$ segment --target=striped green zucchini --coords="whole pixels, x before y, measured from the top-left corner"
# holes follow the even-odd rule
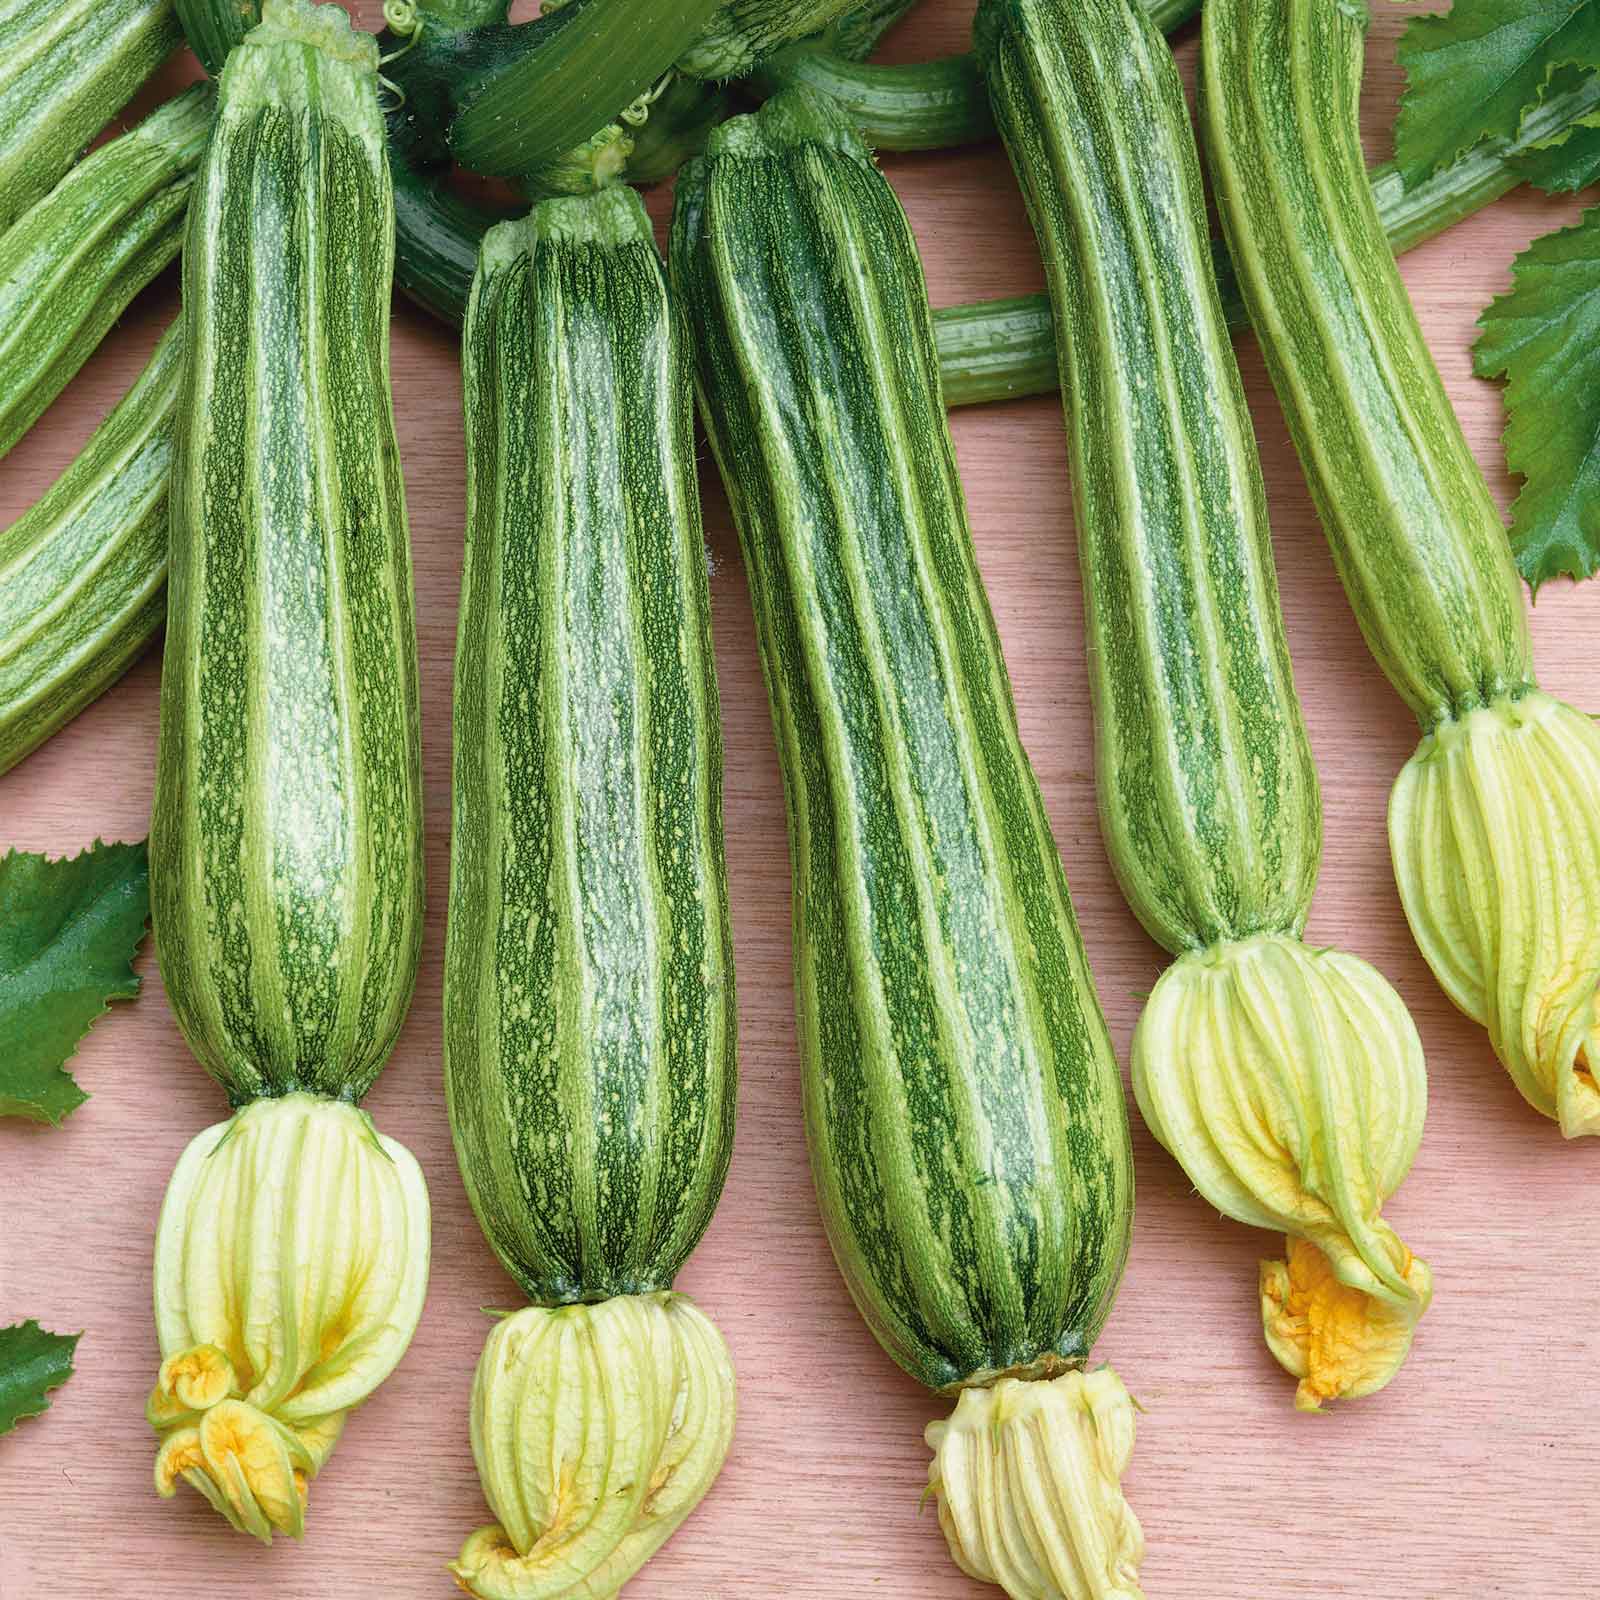
[[[130,667],[159,631],[165,612],[171,427],[181,367],[181,338],[176,326],[159,343],[146,369],[49,491],[0,536],[0,773],[10,768],[102,694]]]
[[[452,876],[445,990],[445,1078],[462,1174],[485,1232],[527,1296],[545,1305],[666,1289],[705,1228],[720,1193],[732,1141],[736,1020],[721,824],[721,744],[693,446],[690,359],[636,193],[620,187],[583,200],[543,202],[529,220],[500,224],[486,237],[463,347],[469,474],[469,518],[457,654]]]
[[[171,0],[0,0],[0,126],[6,130],[0,153],[0,233],[55,185],[93,138],[182,40]]]
[[[692,381],[687,340],[637,193],[621,186],[540,204],[528,219],[499,224],[485,238],[463,336],[469,515],[455,676],[452,872],[444,990],[444,1057],[451,1125],[466,1188],[484,1232],[533,1306],[486,1348],[474,1404],[474,1451],[499,1528],[472,1536],[455,1570],[474,1594],[541,1593],[555,1571],[588,1594],[613,1594],[693,1507],[715,1476],[732,1433],[732,1374],[717,1331],[669,1288],[712,1216],[731,1157],[737,1020],[722,836],[722,753],[693,442]],[[596,1460],[609,1470],[569,1491],[538,1479],[563,1453],[496,1446],[503,1429],[527,1437],[530,1406],[580,1402]],[[671,1362],[660,1385],[643,1376],[635,1416],[572,1355],[558,1329],[591,1344],[601,1368],[630,1373],[657,1337],[699,1358]],[[562,1505],[561,1525],[516,1507]],[[698,1451],[662,1470],[697,1437]]]
[[[17,442],[95,349],[135,294],[179,252],[186,206],[211,125],[212,97],[208,87],[196,85],[153,113],[141,125],[93,152],[0,236],[0,456]]]
[[[417,1162],[355,1105],[384,1063],[409,1004],[421,937],[423,886],[416,652],[406,520],[388,380],[393,207],[377,93],[378,46],[337,7],[267,0],[263,21],[232,50],[222,74],[216,127],[193,198],[184,252],[184,370],[174,426],[169,611],[150,849],[152,906],[167,994],[191,1048],[239,1109],[195,1139],[178,1164],[157,1229],[154,1291],[163,1360],[145,1414],[160,1437],[154,1484],[163,1496],[187,1482],[234,1527],[264,1540],[304,1531],[307,1483],[325,1463],[349,1415],[400,1360],[421,1314],[429,1256],[427,1192]]]
[[[1362,163],[1358,119],[1366,11],[1353,0],[1219,0],[1204,11],[1202,101],[1220,213],[1247,304],[1352,606],[1374,657],[1421,722],[1424,738],[1390,798],[1390,842],[1403,904],[1420,948],[1454,1002],[1485,1027],[1523,1096],[1571,1135],[1600,1132],[1595,994],[1600,981],[1600,809],[1600,734],[1592,720],[1537,689],[1520,588],[1499,514],[1454,416],[1394,264]]]
[[[993,1437],[1082,1398],[1082,1371],[1120,1281],[1132,1214],[1132,1170],[1120,1080],[1038,788],[1018,735],[1009,682],[976,563],[941,399],[926,291],[910,230],[894,195],[838,108],[803,91],[774,96],[757,116],[730,120],[679,178],[671,258],[698,340],[702,405],[743,543],[788,799],[794,875],[794,950],[805,1111],[822,1218],[857,1306],[888,1353],[925,1385],[963,1397],[952,1429],[962,1438]],[[934,1458],[943,1519],[971,1500],[945,1476],[943,1451]],[[1014,1482],[1002,1503],[1019,1509],[1027,1488]]]
[[[1096,717],[1098,794],[1108,848],[1126,898],[1154,939],[1175,953],[1261,932],[1300,932],[1307,914],[1322,847],[1318,783],[1294,687],[1278,598],[1263,485],[1251,425],[1212,274],[1196,156],[1179,83],[1165,43],[1124,0],[982,0],[975,31],[992,105],[1039,240],[1057,327],[1084,585],[1087,647]]]
[[[1054,310],[1068,419],[1096,730],[1098,795],[1108,854],[1130,904],[1152,936],[1179,959],[1161,978],[1135,1032],[1134,1085],[1147,1121],[1209,1202],[1234,1218],[1293,1235],[1286,1259],[1263,1269],[1266,1335],[1299,1384],[1298,1404],[1373,1391],[1394,1374],[1432,1282],[1377,1213],[1410,1164],[1420,1138],[1427,1083],[1419,1039],[1402,1003],[1376,971],[1352,957],[1302,944],[1321,851],[1320,795],[1285,642],[1256,443],[1212,267],[1199,165],[1177,69],[1158,32],[1124,0],[982,0],[975,32],[991,100],[1039,240]],[[1330,1270],[1349,1294],[1308,1296],[1304,1313],[1286,1303]]]
[[[417,681],[409,544],[387,372],[393,209],[367,37],[351,35],[339,9],[271,3],[251,50],[232,76],[192,207],[184,259],[186,369],[177,422],[172,501],[172,561],[157,790],[151,840],[153,910],[169,997],[191,1047],[236,1103],[300,1088],[358,1100],[381,1068],[407,1010],[421,938],[422,883]]]

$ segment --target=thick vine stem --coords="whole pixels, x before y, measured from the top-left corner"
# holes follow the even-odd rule
[[[1235,1220],[1291,1236],[1285,1261],[1263,1263],[1264,1326],[1269,1346],[1299,1384],[1297,1406],[1372,1393],[1394,1376],[1432,1292],[1431,1274],[1384,1221],[1379,1210],[1408,1172],[1422,1133],[1427,1097],[1426,1069],[1417,1030],[1399,996],[1372,966],[1342,951],[1312,948],[1290,934],[1262,934],[1184,955],[1162,975],[1140,1018],[1132,1050],[1132,1082],[1144,1120],[1208,1203]]]
[[[1134,1443],[1134,1405],[1116,1372],[1105,1366],[1093,1372],[1072,1371],[1050,1379],[1001,1378],[990,1386],[963,1389],[951,1419],[929,1423],[924,1436],[934,1456],[929,1465],[929,1492],[936,1498],[940,1523],[955,1562],[971,1578],[1001,1586],[1013,1600],[1144,1600],[1137,1571],[1145,1549],[1141,1525],[1122,1493],[1120,1481]]]
[[[472,1447],[483,1488],[496,1522],[470,1535],[451,1569],[460,1587],[483,1600],[606,1600],[617,1593],[693,1510],[717,1477],[732,1439],[736,1387],[731,1361],[718,1329],[683,1295],[659,1292],[551,1308],[531,1307],[500,1320],[489,1336],[475,1374],[471,1418]]]
[[[368,1397],[400,1360],[420,1317],[428,1277],[429,1207],[421,1170],[404,1146],[377,1133],[368,1115],[347,1103],[299,1093],[252,1103],[190,1141],[173,1174],[157,1227],[154,1274],[157,1329],[163,1361],[145,1413],[161,1439],[155,1467],[156,1488],[170,1498],[180,1478],[201,1494],[233,1527],[270,1543],[274,1533],[302,1535],[308,1482],[324,1464],[350,1411]]]

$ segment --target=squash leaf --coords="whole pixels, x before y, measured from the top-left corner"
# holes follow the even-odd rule
[[[48,1392],[60,1386],[72,1375],[74,1350],[82,1334],[60,1335],[43,1330],[35,1320],[0,1329],[0,1436],[12,1430],[20,1420],[40,1414],[50,1406]]]
[[[1551,577],[1587,578],[1600,568],[1600,209],[1586,211],[1577,225],[1538,238],[1513,264],[1513,289],[1494,300],[1478,321],[1482,331],[1474,348],[1475,371],[1482,377],[1504,377],[1508,421],[1504,437],[1508,466],[1526,480],[1513,508],[1512,542],[1520,571],[1534,589]]]
[[[42,856],[13,851],[0,858],[0,1115],[18,1115],[55,1126],[88,1097],[62,1067],[110,1000],[136,996],[140,983],[130,964],[143,938],[149,914],[146,844],[97,844],[74,858],[51,861]]]
[[[1395,126],[1395,157],[1408,189],[1486,138],[1513,138],[1528,108],[1536,104],[1562,69],[1600,69],[1600,0],[1457,0],[1448,13],[1414,18],[1402,37],[1397,56],[1408,77]]]

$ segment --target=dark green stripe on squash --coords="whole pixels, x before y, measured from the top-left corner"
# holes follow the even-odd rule
[[[692,381],[686,337],[636,193],[619,187],[588,198],[552,200],[487,235],[465,327],[463,352],[468,469],[468,529],[456,669],[453,852],[445,995],[446,1080],[457,1152],[470,1197],[487,1235],[530,1299],[550,1304],[666,1289],[712,1216],[729,1162],[734,1117],[736,1018],[722,838],[720,728],[693,444]]]
[[[671,261],[698,336],[702,406],[743,541],[788,799],[793,854],[795,963],[807,1123],[822,1212],[841,1269],[872,1330],[907,1371],[936,1389],[1043,1360],[1082,1361],[1106,1316],[1122,1268],[1131,1216],[1132,1181],[1122,1089],[1038,789],[1018,736],[1009,683],[976,563],[945,419],[922,272],[903,212],[859,140],[824,101],[787,93],[717,131],[707,156],[680,176]]]

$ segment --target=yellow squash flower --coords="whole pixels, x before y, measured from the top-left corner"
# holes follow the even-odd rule
[[[934,1455],[929,1467],[929,1492],[937,1498],[939,1519],[956,1564],[973,1579],[1002,1586],[1012,1600],[1144,1600],[1137,1573],[1145,1549],[1142,1528],[1119,1486],[1134,1442],[1134,1406],[1116,1372],[1107,1366],[1091,1373],[1072,1371],[1042,1379],[1001,1378],[991,1386],[962,1389],[951,1418],[929,1424],[924,1435]]]
[[[1496,1053],[1527,1102],[1559,1123],[1566,1137],[1600,1133],[1600,1037],[1595,998],[1600,980],[1600,732],[1593,719],[1537,689],[1446,720],[1423,740],[1393,786],[1389,809],[1390,845],[1401,898],[1417,944],[1448,996],[1464,1013],[1487,1028]]]
[[[429,1210],[421,1171],[406,1148],[378,1134],[366,1113],[349,1104],[298,1093],[251,1103],[189,1143],[173,1174],[158,1226],[154,1271],[157,1329],[164,1359],[146,1413],[161,1438],[155,1469],[157,1491],[170,1497],[181,1479],[203,1495],[234,1527],[270,1543],[273,1533],[303,1533],[307,1484],[328,1457],[349,1411],[372,1393],[404,1354],[420,1315],[428,1273]]]
[[[692,1511],[715,1480],[731,1443],[735,1409],[734,1374],[724,1341],[715,1326],[681,1294],[660,1292],[616,1297],[593,1305],[525,1308],[495,1324],[476,1369],[470,1421],[473,1451],[487,1502],[498,1521],[470,1535],[452,1569],[461,1587],[482,1600],[603,1600],[616,1594]]]
[[[1239,1221],[1292,1236],[1286,1262],[1264,1263],[1261,1281],[1266,1338],[1281,1364],[1298,1379],[1297,1406],[1368,1394],[1390,1381],[1410,1346],[1411,1331],[1431,1299],[1432,1277],[1382,1218],[1379,1208],[1405,1177],[1420,1141],[1427,1096],[1425,1063],[1416,1028],[1397,994],[1371,965],[1338,950],[1312,948],[1290,935],[1270,934],[1220,944],[1182,957],[1162,975],[1135,1029],[1132,1085],[1145,1120],[1211,1206]]]

